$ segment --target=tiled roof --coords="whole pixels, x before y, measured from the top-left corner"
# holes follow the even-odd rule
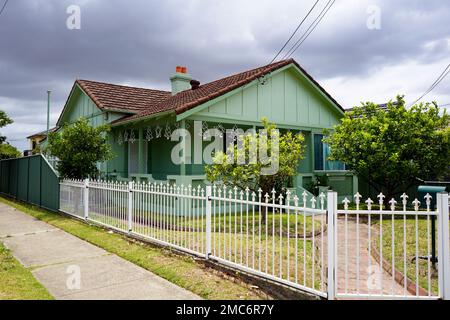
[[[171,97],[171,93],[166,91],[154,90],[150,89],[111,84],[87,80],[76,80],[76,82],[96,104],[99,108],[125,111],[133,113],[138,113],[143,110],[151,110],[163,101]]]
[[[291,63],[293,60],[284,60],[273,64],[243,72],[205,84],[201,85],[196,89],[183,91],[175,95],[164,101],[155,108],[145,110],[133,116],[118,120],[117,122],[133,120],[142,117],[148,116],[155,113],[169,110],[173,110],[178,114],[182,113],[199,105],[222,95],[246,84],[273,71]]]
[[[133,113],[114,121],[113,124],[117,124],[135,120],[155,114],[167,111],[171,111],[180,114],[204,103],[227,93],[279,69],[290,64],[294,64],[312,82],[334,103],[343,111],[345,110],[293,59],[289,59],[276,62],[271,64],[246,71],[211,82],[201,85],[195,89],[191,89],[180,92],[173,96],[170,92],[110,84],[85,80],[77,80],[76,82],[100,108],[127,111]]]

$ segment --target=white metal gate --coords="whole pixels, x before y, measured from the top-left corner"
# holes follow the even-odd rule
[[[384,195],[379,193],[376,205],[370,198],[363,202],[360,194],[355,194],[353,203],[348,199],[343,200],[343,209],[331,208],[329,214],[334,215],[334,259],[333,264],[334,292],[329,292],[329,296],[344,299],[429,299],[450,298],[446,292],[450,282],[449,255],[449,247],[448,194],[439,194],[437,200],[437,209],[431,208],[431,196],[427,194],[423,200],[426,209],[420,211],[420,200],[408,201],[408,195],[402,194],[400,203],[391,198],[387,209]]]

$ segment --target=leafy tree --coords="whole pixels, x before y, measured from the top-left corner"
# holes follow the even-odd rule
[[[270,123],[266,118],[262,118],[262,123],[267,134],[262,134],[258,132],[254,134],[246,134],[242,139],[242,148],[239,148],[239,143],[229,146],[226,153],[222,152],[218,152],[214,155],[213,164],[205,167],[206,174],[209,181],[214,182],[220,181],[226,185],[233,187],[237,187],[242,190],[248,188],[253,192],[257,193],[260,188],[264,197],[267,192],[270,196],[273,188],[281,192],[288,184],[291,178],[297,174],[297,169],[300,161],[303,157],[305,148],[303,135],[290,132],[280,134],[275,125]],[[260,150],[265,144],[267,148],[268,161],[263,161],[259,156],[256,162],[251,160],[251,150]],[[273,164],[274,162],[278,162],[278,170],[270,174],[266,174],[265,169]],[[237,160],[240,155],[245,161],[243,165],[231,159]],[[278,138],[278,152],[271,152],[271,150],[276,150],[276,138]]]
[[[8,143],[3,143],[1,144],[0,145],[0,160],[16,158],[20,157],[22,155],[20,151],[16,148]]]
[[[14,158],[20,157],[22,153],[13,146],[6,142],[6,137],[4,136],[0,136],[0,160]],[[8,125],[13,123],[13,120],[2,110],[0,110],[0,128],[2,128]]]
[[[398,96],[396,102],[388,102],[386,111],[379,108],[376,104],[369,102],[363,103],[361,107],[356,107],[343,118],[340,125],[336,126],[334,132],[328,132],[324,141],[330,145],[331,149],[330,160],[338,160],[346,163],[353,172],[365,180],[378,191],[387,194],[386,200],[414,185],[417,178],[428,180],[437,179],[449,172],[450,146],[450,120],[449,115],[440,113],[436,103],[419,104],[407,109],[402,95]]]
[[[0,110],[0,128],[2,128],[8,125],[13,123],[13,120],[2,110]],[[4,136],[0,136],[0,144],[5,142],[6,141],[6,137]]]
[[[89,177],[95,177],[98,173],[97,163],[106,161],[112,158],[112,153],[109,145],[107,141],[106,134],[109,130],[109,126],[106,125],[97,127],[91,127],[86,119],[81,118],[71,125],[65,124],[60,132],[50,132],[48,144],[46,151],[59,159],[57,168],[62,178],[82,179]]]

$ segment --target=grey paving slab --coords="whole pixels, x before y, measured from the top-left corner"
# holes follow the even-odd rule
[[[146,270],[135,265],[114,255],[109,255],[88,259],[84,259],[68,263],[39,268],[32,272],[41,283],[46,283],[46,287],[52,295],[61,299],[149,299],[191,299],[199,299],[196,295],[184,290],[161,278],[150,273]],[[73,285],[74,283],[70,281],[76,272],[79,277],[79,287]],[[69,285],[66,285],[69,278]]]
[[[0,203],[0,238],[16,235],[39,232],[44,232],[52,230],[56,230],[57,229],[49,225],[30,216],[24,214],[20,212],[15,209]]]
[[[73,294],[61,297],[62,300],[134,300],[201,300],[198,296],[173,284],[153,275],[147,275],[145,278],[115,285]]]
[[[56,299],[72,299],[91,300],[104,299],[108,300],[117,299],[132,299],[141,300],[154,299],[183,300],[200,299],[197,295],[177,286],[162,278],[115,255],[110,254],[104,250],[88,243],[63,231],[31,217],[4,204],[0,204],[0,239],[12,252],[15,257],[26,267],[32,268],[32,272],[38,281],[42,283]]]
[[[26,267],[34,267],[61,263],[103,255],[108,252],[84,241],[61,230],[56,230],[51,232],[31,234],[20,236],[15,236],[3,239],[4,244],[11,250],[16,258]]]
[[[47,287],[52,294],[56,296],[62,296],[78,292],[82,292],[94,289],[99,289],[107,286],[120,284],[142,279],[148,272],[144,269],[138,267],[133,264],[114,255],[107,255],[88,259],[86,258],[67,263],[42,267],[34,270],[33,273],[38,280],[47,283]],[[80,288],[72,289],[65,285],[69,276],[75,272],[79,274],[80,284]]]

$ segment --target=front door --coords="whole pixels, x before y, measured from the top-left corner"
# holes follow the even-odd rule
[[[137,140],[136,142],[132,143],[128,143],[128,173],[131,174],[146,174],[147,172],[147,143],[148,142],[144,141],[143,146],[143,158],[145,164],[144,167],[145,172],[139,172],[139,144]]]

